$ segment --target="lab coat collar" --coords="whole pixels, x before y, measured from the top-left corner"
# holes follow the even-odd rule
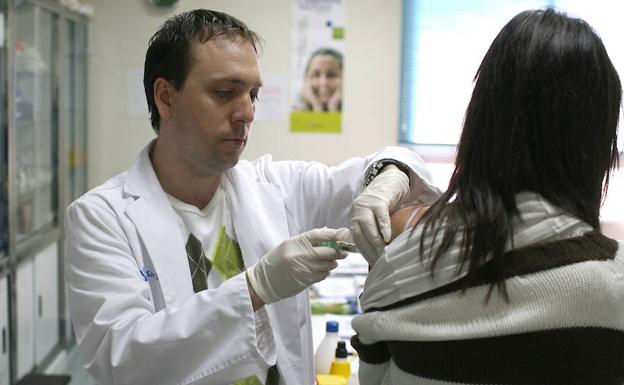
[[[127,172],[127,176],[124,185],[124,195],[137,197],[158,194],[158,192],[164,192],[156,175],[151,162],[150,156],[155,140],[146,145]]]
[[[178,226],[174,211],[155,173],[149,156],[150,150],[154,142],[152,141],[140,154],[138,158],[128,171],[124,186],[124,195],[134,197],[134,201],[126,207],[126,214],[134,224],[147,250],[154,268],[158,275],[161,289],[167,306],[180,306],[187,298],[193,294],[192,282],[185,250],[185,244]]]
[[[243,255],[243,259],[247,268],[256,263],[259,258],[275,247],[284,239],[289,237],[286,213],[284,202],[279,186],[271,183],[257,181],[235,167],[227,171],[222,179],[222,184],[226,193],[229,208],[231,212],[237,239]]]
[[[283,197],[279,186],[272,183],[258,181],[235,166],[225,172],[221,183],[226,193],[226,197],[233,220],[238,242],[244,257],[263,255],[289,236],[286,213]],[[169,223],[176,224],[175,215],[155,173],[149,156],[154,140],[146,146],[128,172],[124,189],[124,193],[137,198],[137,202],[142,200],[151,203],[154,207],[146,211],[149,224],[161,222],[154,219],[156,209],[168,217]],[[248,268],[255,260],[245,260],[245,264]]]
[[[140,154],[138,158],[128,171],[124,187],[124,195],[134,197],[134,201],[126,209],[126,213],[133,222],[145,244],[155,269],[158,273],[165,300],[169,306],[173,303],[180,304],[193,293],[191,277],[185,252],[185,242],[182,238],[173,209],[154,171],[149,155],[153,141]],[[287,216],[281,191],[278,185],[256,180],[238,168],[235,167],[225,172],[222,183],[234,225],[237,240],[247,268],[257,263],[258,259],[271,250],[290,235],[287,223]]]

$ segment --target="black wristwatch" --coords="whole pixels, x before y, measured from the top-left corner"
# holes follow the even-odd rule
[[[409,167],[403,163],[391,158],[385,158],[377,161],[370,165],[366,171],[363,180],[363,188],[367,187],[372,181],[381,171],[384,167],[391,164],[396,166],[409,177]]]

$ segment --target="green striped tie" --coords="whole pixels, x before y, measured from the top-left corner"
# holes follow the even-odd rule
[[[202,247],[201,241],[196,238],[193,234],[190,234],[186,244],[186,250],[192,279],[193,289],[195,293],[202,291],[207,289],[207,278],[213,266],[218,273],[226,280],[245,270],[244,264],[241,251],[237,243],[228,236],[225,231],[225,226],[222,225],[219,231],[211,260],[206,257]],[[266,385],[279,385],[280,374],[276,364],[269,369],[267,374]],[[255,375],[238,382],[232,385],[262,385],[259,380]]]

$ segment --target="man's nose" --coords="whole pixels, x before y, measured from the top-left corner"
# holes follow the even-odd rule
[[[246,124],[252,123],[254,119],[256,106],[254,101],[251,96],[245,95],[238,99],[235,108],[233,119],[238,122],[242,122]]]

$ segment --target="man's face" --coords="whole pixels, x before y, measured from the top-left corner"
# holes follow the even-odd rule
[[[222,37],[192,46],[189,72],[185,81],[180,90],[173,93],[170,121],[174,145],[178,146],[177,152],[184,164],[192,173],[202,176],[218,174],[236,165],[245,147],[254,117],[255,105],[262,82],[257,56],[251,44],[245,41]]]

